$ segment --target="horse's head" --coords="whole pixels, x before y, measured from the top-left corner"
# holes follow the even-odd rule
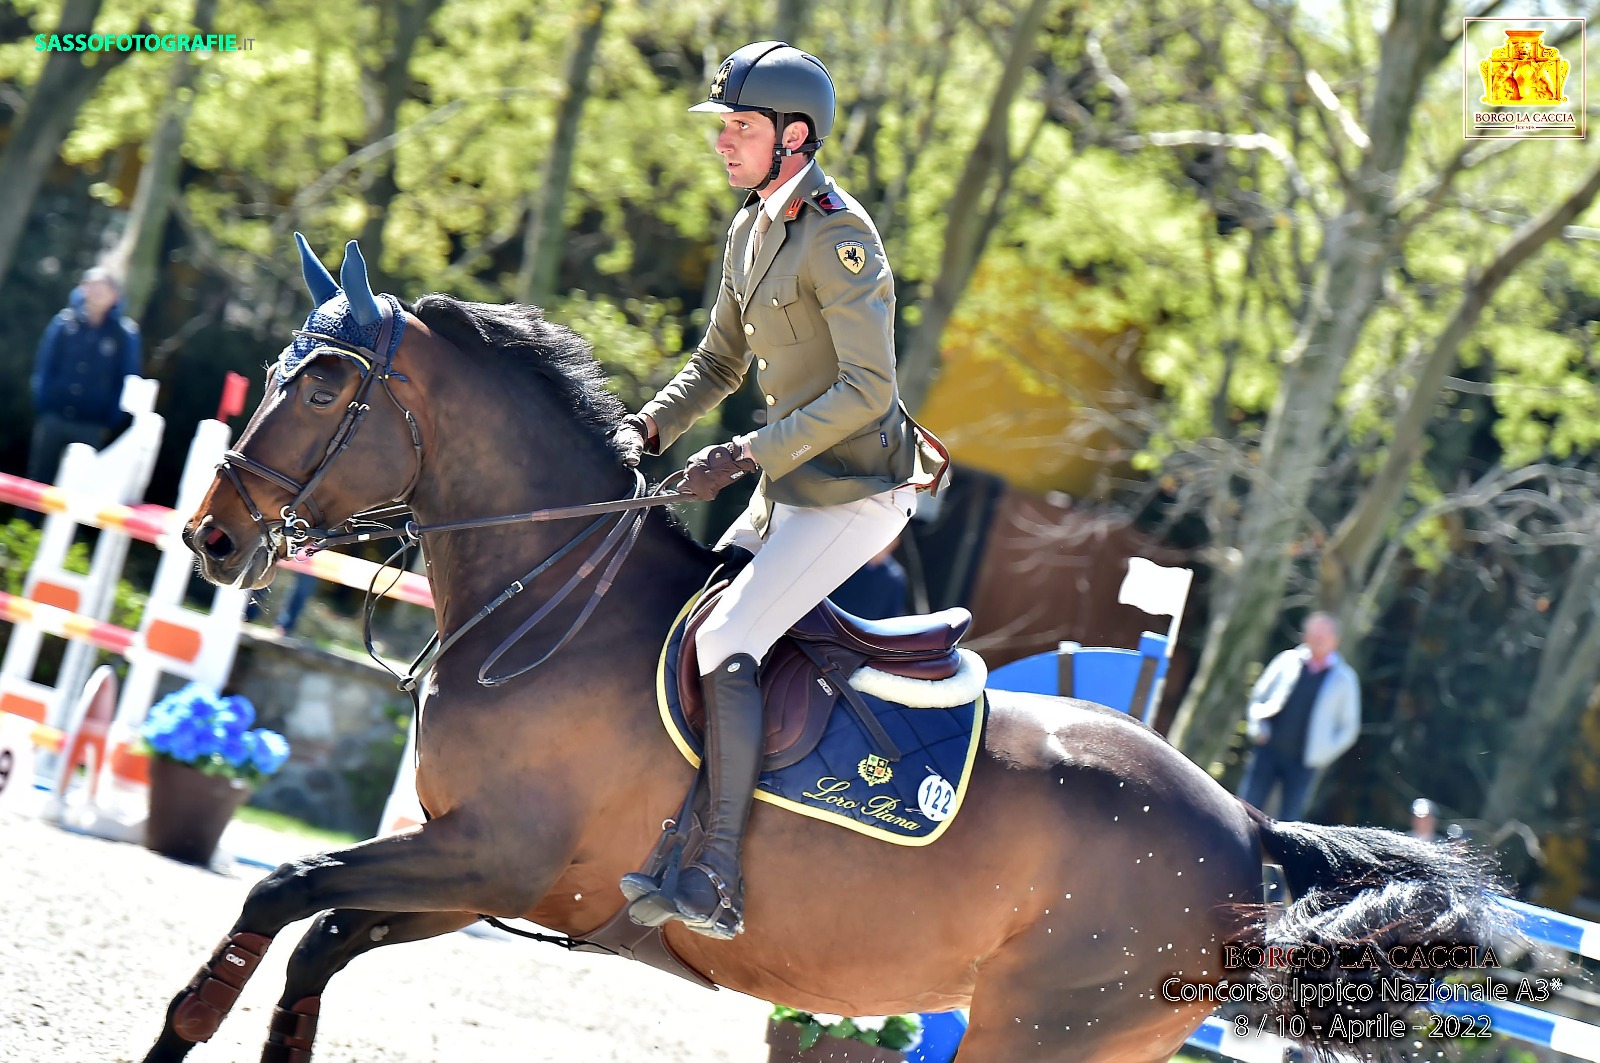
[[[233,450],[227,454],[208,493],[183,529],[183,541],[197,554],[202,575],[214,583],[260,589],[270,582],[276,562],[299,544],[307,527],[328,528],[388,501],[403,501],[414,487],[421,468],[420,440],[413,419],[391,389],[393,381],[407,381],[395,364],[408,318],[397,299],[372,294],[358,246],[349,242],[338,285],[300,235],[296,233],[306,282],[316,307],[270,371],[265,395]]]

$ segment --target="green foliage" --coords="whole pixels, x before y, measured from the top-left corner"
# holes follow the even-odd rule
[[[775,1006],[770,1018],[775,1021],[795,1024],[801,1028],[799,1046],[802,1052],[809,1050],[825,1035],[876,1045],[895,1051],[903,1051],[920,1042],[921,1018],[915,1014],[854,1018],[808,1012],[779,1005]]]
[[[42,531],[19,517],[0,526],[0,579],[7,594],[21,595],[26,578],[38,549]],[[114,592],[112,611],[108,622],[121,627],[137,629],[149,595],[137,589],[127,579],[119,579]],[[63,564],[66,571],[86,576],[90,570],[91,556],[88,544],[76,541],[69,549]]]
[[[323,849],[340,848],[357,843],[365,839],[352,833],[318,827],[295,817],[245,804],[235,812],[235,818],[253,826],[305,839],[309,844],[308,849]]]

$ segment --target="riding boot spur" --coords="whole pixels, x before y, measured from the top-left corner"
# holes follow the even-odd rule
[[[630,919],[648,926],[678,920],[700,934],[721,939],[733,938],[742,930],[743,887],[741,865],[742,843],[762,762],[764,723],[756,660],[747,654],[735,654],[702,678],[706,709],[705,771],[710,790],[707,835],[697,854],[686,855],[675,876],[669,872],[662,885],[638,875],[625,876],[622,890],[634,899],[629,908]]]

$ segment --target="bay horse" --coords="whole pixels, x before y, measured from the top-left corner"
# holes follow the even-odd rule
[[[1224,944],[1486,942],[1498,927],[1492,878],[1466,853],[1383,830],[1275,822],[1238,800],[1140,721],[1082,701],[993,691],[966,802],[940,839],[925,847],[896,846],[758,802],[746,845],[746,931],[731,941],[715,941],[670,924],[665,940],[685,963],[722,987],[807,1010],[852,1015],[971,1009],[960,1063],[1137,1063],[1169,1059],[1215,1005],[1181,989],[1225,978]],[[319,914],[294,950],[262,1060],[308,1062],[323,988],[348,962],[372,949],[456,931],[484,917],[521,918],[581,939],[622,908],[618,877],[639,867],[694,775],[662,729],[655,701],[655,662],[670,623],[711,572],[715,560],[659,508],[646,519],[633,555],[582,630],[526,679],[480,683],[484,662],[533,610],[516,601],[467,626],[485,605],[575,536],[571,523],[528,523],[427,533],[424,552],[440,633],[466,633],[433,662],[417,727],[416,789],[430,817],[423,827],[287,862],[257,883],[224,941],[171,1004],[147,1062],[180,1060],[216,1030],[271,939],[292,922]],[[285,352],[252,419],[183,534],[209,581],[260,589],[309,519],[335,524],[390,503],[403,503],[423,525],[626,497],[632,481],[608,439],[624,412],[583,341],[530,307],[472,304],[434,293],[411,305],[371,293],[353,241],[338,286],[306,250],[306,273],[318,309],[301,334],[315,349]],[[1263,857],[1282,863],[1296,902],[1275,919],[1261,901]],[[525,600],[546,600],[580,566],[581,550],[532,581]],[[399,343],[339,341],[380,316],[379,299],[390,307]],[[1315,1051],[1336,1043],[1380,1055],[1392,1041],[1346,1041],[1307,1031],[1300,1041]],[[552,630],[565,631],[582,607],[580,595],[550,613]],[[1329,1015],[1292,999],[1278,1010]],[[1240,976],[1287,979],[1283,966]]]

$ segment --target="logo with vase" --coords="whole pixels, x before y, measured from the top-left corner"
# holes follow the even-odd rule
[[[1559,48],[1545,42],[1546,34],[1554,31],[1561,39],[1573,41],[1580,58],[1583,54],[1584,19],[1550,19],[1531,27],[1524,19],[1509,27],[1504,19],[1465,19],[1465,37],[1464,104],[1467,138],[1518,139],[1576,139],[1584,137],[1584,106],[1574,106],[1568,93],[1569,77],[1574,73],[1572,60],[1563,57]],[[1497,34],[1485,57],[1482,49],[1492,31]],[[1581,68],[1576,83],[1580,87],[1585,82]]]

